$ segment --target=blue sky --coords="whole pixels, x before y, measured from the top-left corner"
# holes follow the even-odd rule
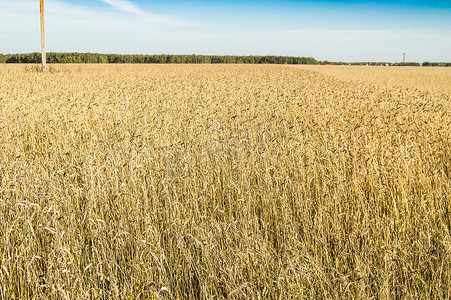
[[[451,0],[426,1],[416,0],[386,1],[329,0],[315,1],[250,1],[208,1],[204,0],[186,1],[106,0],[45,0],[47,51],[60,52],[81,52],[159,54],[272,55],[311,56],[321,60],[340,61],[383,61],[394,62],[401,61],[405,51],[407,61],[451,61]],[[40,52],[39,0],[0,0],[0,53]]]

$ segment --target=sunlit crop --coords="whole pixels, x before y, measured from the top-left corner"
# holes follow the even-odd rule
[[[451,110],[450,93],[451,69],[439,68],[355,67],[240,65],[51,65],[49,72],[43,75],[32,66],[2,65],[0,74],[0,299],[206,299],[377,298],[451,298]]]

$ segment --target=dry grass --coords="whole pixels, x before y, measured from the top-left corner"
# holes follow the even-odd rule
[[[451,137],[450,69],[428,69],[431,74],[423,74],[421,68],[390,68],[391,76],[376,68],[367,69],[375,73],[372,78],[361,68],[265,66],[217,65],[102,66],[78,65],[54,66],[49,74],[36,73],[32,67],[3,65],[0,72],[0,299],[38,299],[261,298],[451,298]],[[416,88],[403,74],[407,69],[414,78],[442,78],[448,93],[441,91],[436,82]],[[393,85],[393,78],[403,77],[405,83]]]

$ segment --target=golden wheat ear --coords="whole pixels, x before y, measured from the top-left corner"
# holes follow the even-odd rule
[[[0,299],[398,299],[449,299],[451,294],[451,68],[347,66],[222,65],[166,65],[71,64],[55,65],[51,63],[43,77],[40,66],[0,64]]]

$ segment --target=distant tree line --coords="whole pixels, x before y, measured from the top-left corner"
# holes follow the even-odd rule
[[[59,53],[51,52],[47,54],[47,62],[50,63],[180,63],[178,64],[188,63],[192,64],[199,63],[208,64],[219,63],[242,64],[319,64],[319,61],[311,57],[272,56],[238,56],[196,55],[168,55],[164,54],[158,55],[129,55],[109,54],[87,53]],[[27,53],[25,54],[0,54],[0,63],[41,63],[41,53]]]
[[[319,61],[311,57],[275,56],[236,56],[226,55],[222,56],[218,55],[170,55],[166,54],[154,55],[130,55],[110,54],[88,53],[65,53],[51,52],[47,54],[47,63],[174,63],[182,64],[187,63],[194,64],[198,63],[205,64],[223,63],[230,64],[311,64],[334,65],[358,65],[381,66],[420,66],[420,63],[414,62],[399,63],[379,62],[341,62]],[[37,52],[33,53],[19,54],[0,54],[0,63],[41,63],[41,54]],[[433,66],[450,67],[451,63],[441,62],[424,62],[422,66]]]
[[[417,62],[394,63],[390,62],[350,62],[352,63],[346,62],[330,62],[326,60],[318,62],[322,65],[357,65],[378,66],[419,66],[442,67],[451,67],[451,62],[424,62],[421,64]]]
[[[395,63],[387,62],[350,62],[352,63],[346,62],[334,62],[324,61],[320,61],[320,64],[325,65],[359,65],[378,66],[420,66],[420,63],[416,62]]]
[[[425,62],[424,61],[423,66],[434,66],[447,67],[451,67],[451,62],[445,63],[447,62]]]
[[[417,62],[406,62],[404,63],[396,63],[393,65],[398,66],[420,66],[421,64]]]

